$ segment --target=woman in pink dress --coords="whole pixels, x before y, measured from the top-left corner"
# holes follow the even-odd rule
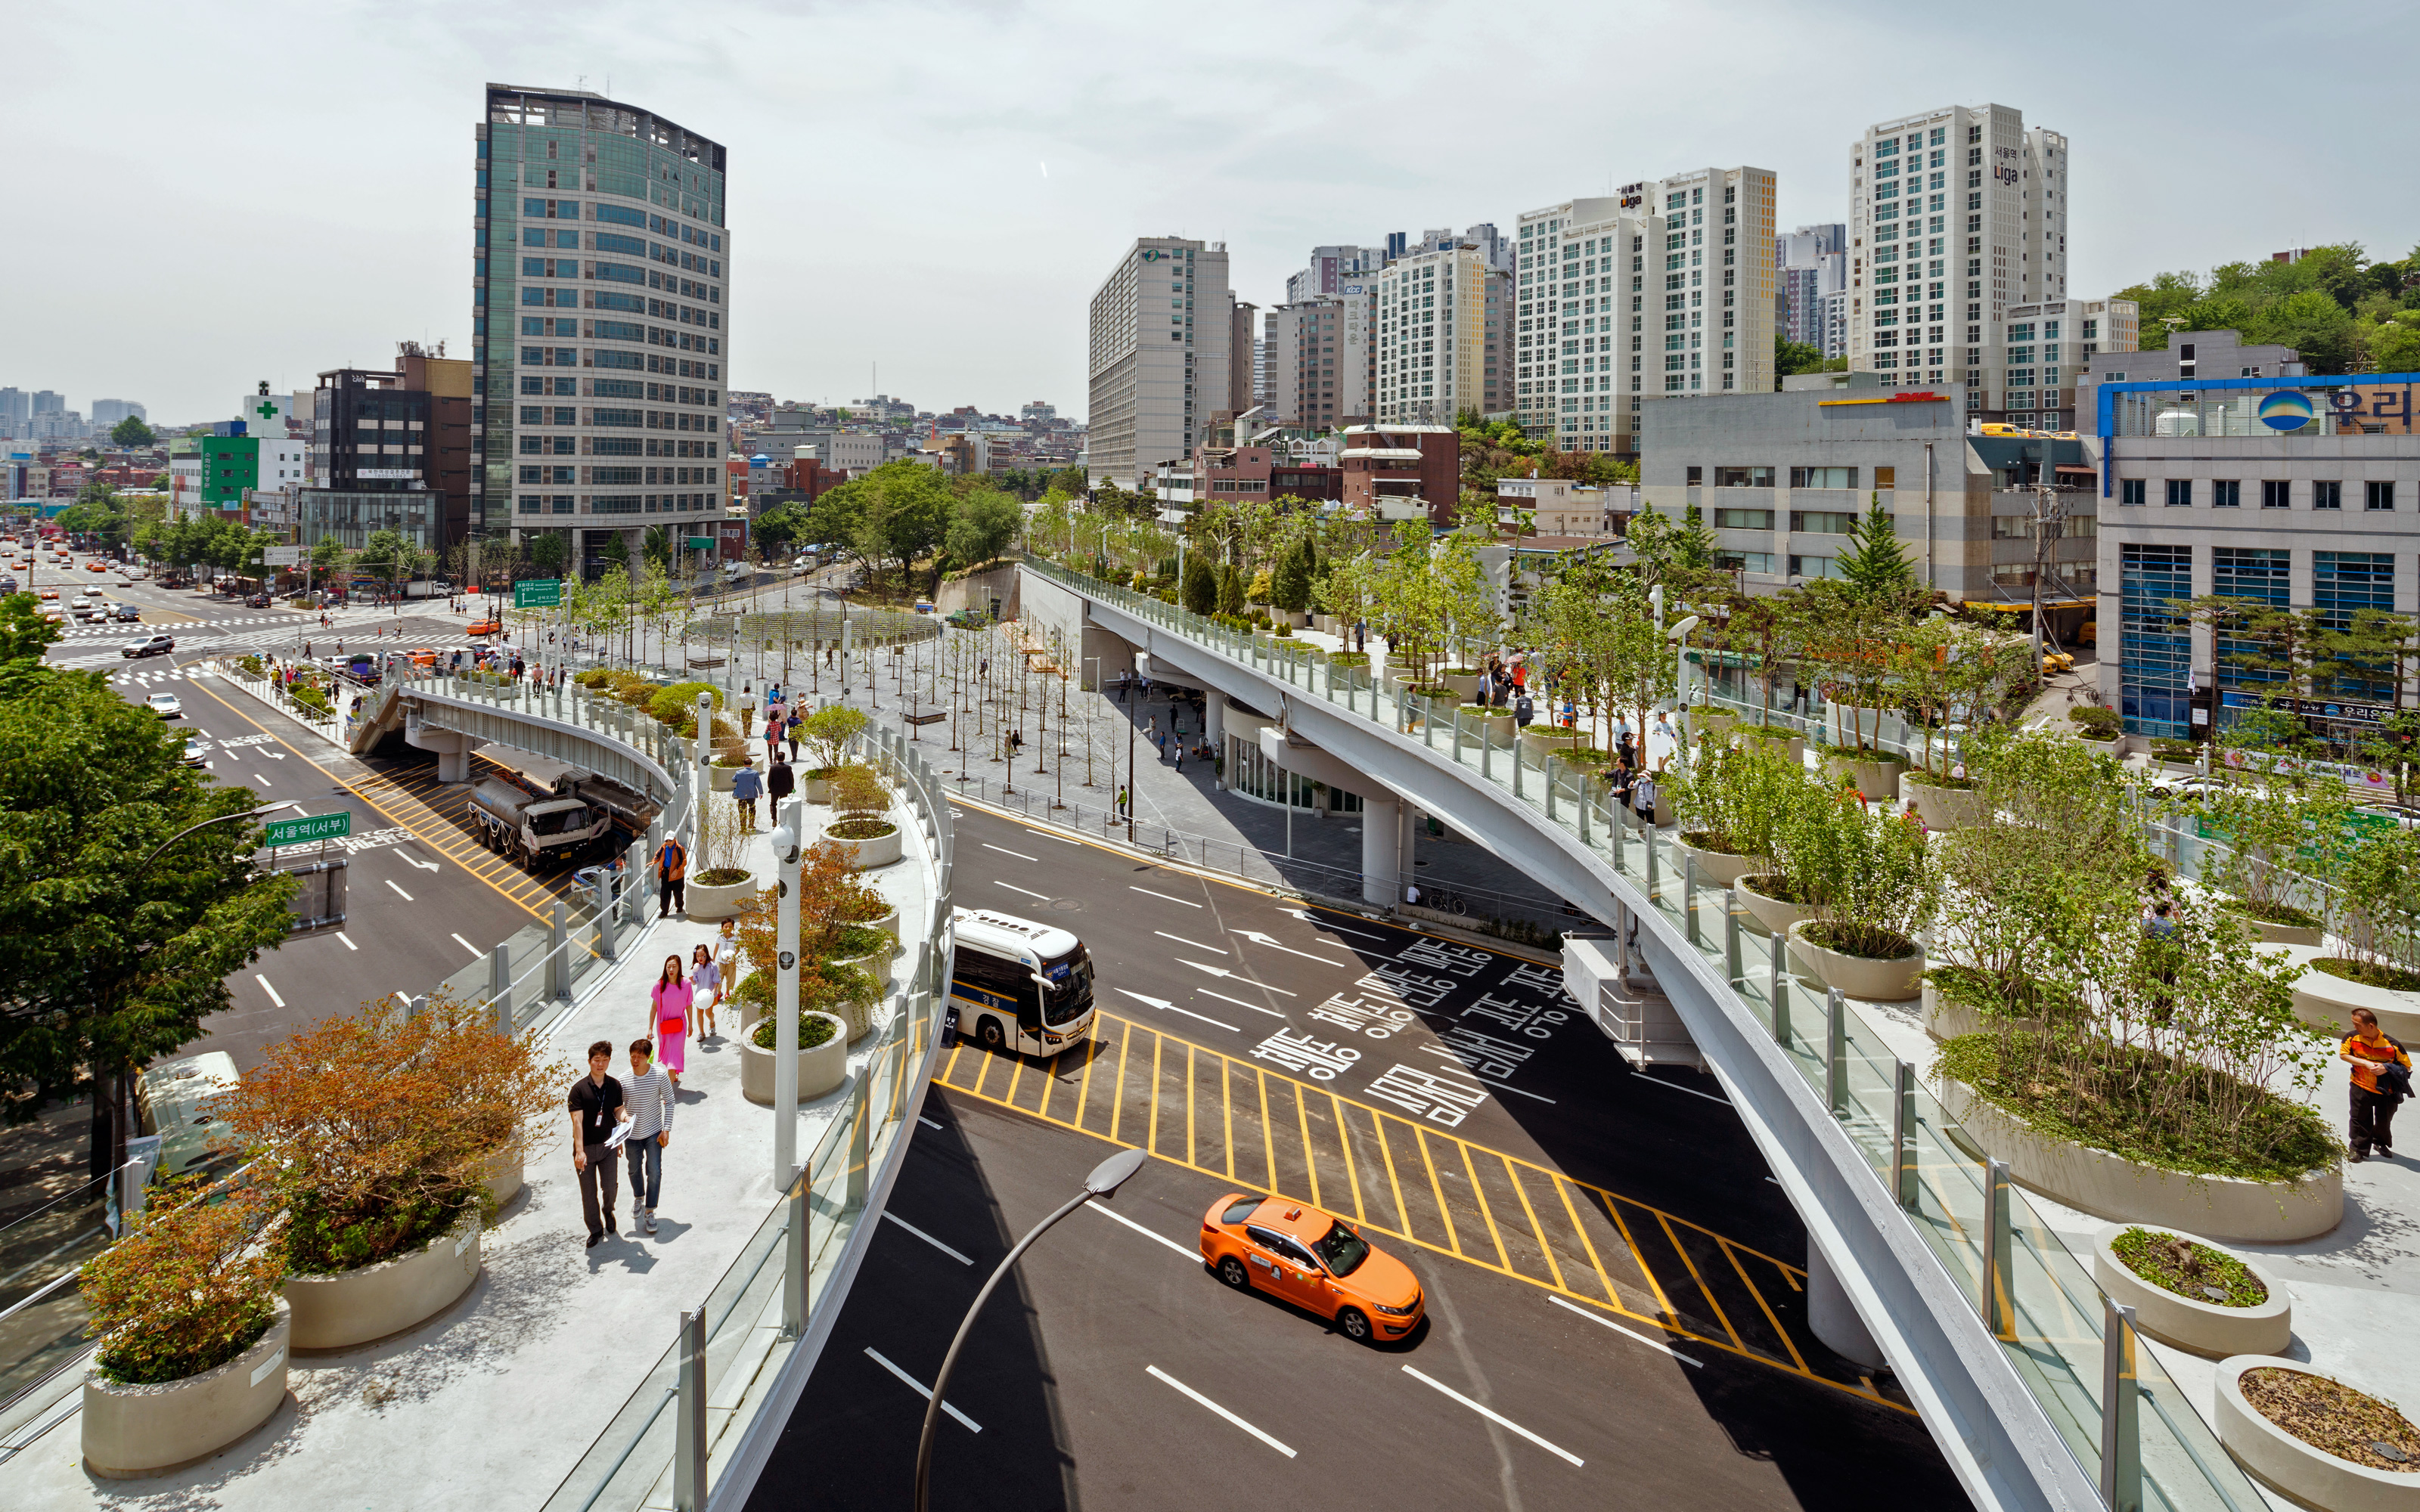
[[[685,1042],[693,993],[684,975],[681,958],[676,954],[666,957],[659,979],[651,991],[652,1012],[649,1028],[657,1043],[657,1061],[667,1071],[676,1087],[685,1067]]]

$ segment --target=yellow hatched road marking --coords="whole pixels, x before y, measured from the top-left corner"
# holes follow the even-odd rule
[[[1653,1267],[1650,1266],[1621,1213],[1619,1206],[1607,1200],[1606,1210],[1615,1223],[1618,1230],[1630,1249],[1635,1262],[1646,1277],[1663,1316],[1675,1320],[1680,1316],[1662,1287]]]
[[[1730,1336],[1734,1346],[1745,1348],[1737,1331],[1705,1282],[1694,1261],[1672,1230],[1668,1215],[1658,1213],[1658,1222],[1697,1285],[1700,1293]]]
[[[1448,1252],[1470,1259],[1460,1243],[1457,1229],[1442,1187],[1441,1179],[1434,1158],[1429,1149],[1427,1131],[1420,1125],[1413,1124],[1417,1145],[1424,1165],[1429,1173],[1433,1194],[1436,1201],[1446,1229]]]
[[[1331,1090],[1329,1094],[1337,1127],[1338,1137],[1353,1196],[1355,1220],[1357,1225],[1366,1222],[1357,1164],[1353,1157],[1349,1130],[1346,1126],[1342,1101]]]
[[[1074,1116],[1070,1121],[1078,1127],[1081,1127],[1089,1095],[1089,1089],[1094,1068],[1102,1052],[1096,1027],[1094,1037],[1087,1043],[1087,1053],[1079,1087],[1079,1093]]]
[[[1559,1174],[1554,1177],[1554,1186],[1601,1282],[1605,1288],[1608,1300],[1619,1303],[1619,1295],[1574,1204],[1570,1193],[1573,1183]]]
[[[1219,1056],[1221,1083],[1221,1104],[1224,1122],[1225,1151],[1227,1174],[1231,1180],[1234,1177],[1233,1128],[1232,1091],[1230,1074],[1233,1063],[1229,1057]]]
[[[1165,1036],[1155,1034],[1153,1043],[1152,1067],[1150,1088],[1150,1107],[1146,1149],[1153,1154],[1158,1154],[1157,1139],[1161,1099],[1159,1095],[1162,1048],[1165,1042]]]
[[[1002,1099],[1015,1106],[1016,1093],[1026,1068],[1026,1057],[1020,1055],[1015,1057],[1015,1062],[1008,1087]]]
[[[1520,1200],[1533,1231],[1541,1241],[1541,1248],[1545,1257],[1557,1289],[1569,1290],[1558,1259],[1523,1184],[1518,1171],[1510,1158],[1499,1151],[1508,1178]]]
[[[1497,1251],[1499,1268],[1511,1272],[1510,1257],[1492,1211],[1492,1207],[1486,1200],[1480,1184],[1467,1142],[1456,1138],[1455,1143],[1461,1153],[1466,1173]]]
[[[1111,1093],[1112,1116],[1109,1137],[1113,1142],[1118,1140],[1120,1124],[1123,1109],[1123,1091],[1128,1049],[1135,1026],[1131,1021],[1125,1021],[1125,1031],[1122,1035],[1118,1054],[1118,1068]]]
[[[1267,1170],[1266,1189],[1275,1192],[1278,1188],[1274,1149],[1274,1137],[1268,1102],[1265,1070],[1254,1068],[1257,1076],[1264,1157]]]
[[[1765,1316],[1768,1321],[1789,1350],[1794,1364],[1802,1370],[1807,1369],[1803,1357],[1759,1288],[1747,1275],[1731,1245],[1725,1242],[1722,1246],[1724,1253]]]
[[[1410,1216],[1405,1204],[1386,1133],[1385,1122],[1381,1118],[1375,1124],[1379,1144],[1395,1206],[1400,1227],[1408,1236],[1410,1229]]]
[[[1303,1099],[1304,1085],[1295,1081],[1294,1087],[1312,1207],[1324,1207],[1316,1169],[1316,1149],[1311,1136],[1306,1105]]]
[[[1187,1155],[1188,1162],[1192,1160],[1196,1149],[1196,1127],[1194,1077],[1195,1047],[1187,1041],[1186,1062],[1186,1116]]]

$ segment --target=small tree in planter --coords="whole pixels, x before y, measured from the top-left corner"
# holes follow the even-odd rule
[[[2332,903],[2330,926],[2343,943],[2342,953],[2312,962],[2320,970],[2368,985],[2401,992],[2420,992],[2420,934],[2415,934],[2414,918],[2420,916],[2420,835],[2376,818],[2351,824],[2349,815],[2330,829],[2315,825],[2315,850],[2325,858]]]
[[[2311,851],[2316,838],[2343,834],[2354,807],[2334,778],[2305,782],[2284,771],[2265,774],[2260,789],[2236,786],[2198,794],[2190,801],[2190,811],[2225,843],[2208,853],[2204,881],[2228,895],[2226,909],[2263,923],[2295,930],[2317,930],[2323,922],[2319,915],[2290,901],[2304,870],[2314,867],[2319,856]]]
[[[1845,793],[1830,800],[1795,805],[1773,836],[1784,872],[1815,918],[1801,928],[1807,941],[1836,953],[1875,961],[1900,961],[1919,953],[1913,933],[1931,911],[1938,886],[1923,831],[1910,817],[1877,814]]]
[[[1735,749],[1709,746],[1668,786],[1684,842],[1694,849],[1744,857],[1770,857],[1775,854],[1776,835],[1808,789],[1803,767],[1788,761],[1769,742],[1756,741]]]
[[[2114,743],[2122,733],[2122,717],[2114,710],[2099,705],[2080,704],[2069,709],[2067,717],[2077,728],[2078,734],[2082,739],[2103,744]]]
[[[260,1241],[274,1213],[257,1187],[240,1185],[220,1199],[203,1200],[210,1179],[195,1177],[157,1185],[125,1237],[83,1265],[78,1282],[88,1311],[87,1333],[102,1340],[94,1359],[97,1369],[106,1380],[122,1384],[160,1384],[203,1374],[246,1352],[273,1323],[286,1260],[279,1246]]]
[[[846,705],[833,704],[815,710],[801,722],[800,733],[814,756],[815,766],[803,775],[810,779],[827,780],[844,762],[848,746],[868,728],[868,717],[865,712]]]
[[[830,839],[856,841],[873,840],[894,832],[896,827],[887,817],[892,798],[888,785],[872,766],[861,763],[835,767],[830,775],[831,800],[841,817],[826,830]]]

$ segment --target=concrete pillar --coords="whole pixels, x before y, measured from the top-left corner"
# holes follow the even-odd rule
[[[1396,876],[1393,898],[1401,902],[1406,886],[1415,874],[1416,852],[1416,818],[1414,806],[1407,800],[1398,803],[1398,837],[1396,848]]]
[[[1362,835],[1362,887],[1364,903],[1389,907],[1401,898],[1401,888],[1395,882],[1404,806],[1392,797],[1365,796]]]
[[[1203,735],[1215,757],[1224,757],[1223,708],[1225,696],[1214,687],[1205,689],[1205,719]],[[1222,776],[1214,779],[1214,785],[1223,792],[1225,785]]]
[[[1809,1326],[1817,1338],[1841,1356],[1871,1370],[1888,1364],[1857,1312],[1820,1245],[1810,1241],[1807,1247],[1807,1312]]]

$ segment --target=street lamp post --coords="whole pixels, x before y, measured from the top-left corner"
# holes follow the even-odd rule
[[[776,1043],[774,1049],[774,1175],[776,1190],[785,1190],[795,1178],[797,1128],[796,1110],[799,981],[799,962],[800,906],[799,892],[803,819],[801,802],[794,797],[770,839],[778,860],[779,899],[777,913]]]
[[[1062,1219],[1096,1198],[1109,1198],[1147,1162],[1147,1153],[1140,1148],[1126,1148],[1108,1157],[1086,1177],[1081,1193],[1047,1216],[1019,1241],[999,1264],[964,1316],[933,1383],[921,1432],[914,1478],[914,1512],[927,1512],[932,1453],[939,1416],[948,1382],[972,1325],[984,1305],[1024,1252]]]

